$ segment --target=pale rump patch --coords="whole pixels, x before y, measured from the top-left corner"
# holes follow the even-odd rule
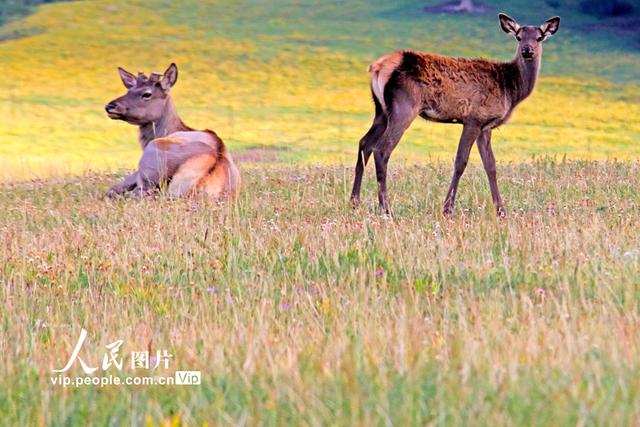
[[[215,166],[218,158],[212,154],[203,154],[189,159],[181,165],[173,176],[169,185],[168,192],[173,196],[177,197],[189,194],[195,190],[198,183],[205,177],[206,177]]]
[[[219,198],[223,196],[236,197],[239,190],[240,184],[240,175],[232,160],[225,158],[221,158],[218,162],[213,170],[206,176],[199,181],[197,185],[198,190],[202,191],[209,196],[213,198]]]
[[[380,58],[369,66],[368,70],[371,74],[371,86],[374,94],[380,103],[384,111],[386,111],[386,107],[384,99],[384,89],[392,74],[402,62],[403,55],[403,51],[397,51]]]
[[[240,185],[240,174],[229,153],[224,150],[216,155],[212,154],[204,154],[192,157],[183,163],[172,177],[168,190],[169,194],[176,197],[193,194],[197,192],[201,192],[213,199],[217,199],[224,196],[228,196],[235,197],[239,191]]]

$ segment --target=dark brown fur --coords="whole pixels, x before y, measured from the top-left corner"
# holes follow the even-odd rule
[[[500,14],[500,22],[504,31],[514,36],[519,42],[516,56],[512,61],[503,63],[479,59],[452,58],[434,54],[411,51],[398,51],[382,57],[370,66],[371,86],[376,112],[372,127],[360,141],[352,198],[354,204],[359,203],[360,186],[364,169],[370,155],[374,154],[379,190],[378,194],[380,208],[388,214],[389,208],[386,191],[387,164],[391,153],[410,124],[418,115],[427,120],[444,123],[459,123],[463,125],[452,181],[445,201],[444,212],[450,214],[453,208],[459,180],[466,166],[471,147],[476,141],[489,179],[492,197],[499,215],[505,214],[496,181],[495,160],[491,147],[491,130],[507,122],[516,106],[532,93],[536,83],[541,61],[542,41],[557,31],[560,18],[552,18],[539,27],[529,26],[521,27],[508,16]]]

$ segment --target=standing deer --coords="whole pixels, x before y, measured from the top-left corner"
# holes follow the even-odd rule
[[[477,141],[479,152],[489,181],[493,202],[500,217],[506,215],[497,184],[495,160],[491,146],[491,131],[507,122],[516,106],[531,94],[535,86],[541,64],[542,42],[559,30],[560,17],[552,17],[540,26],[520,26],[510,17],[501,13],[499,19],[502,30],[516,38],[518,45],[515,58],[509,62],[494,62],[481,59],[454,58],[412,51],[398,51],[382,57],[370,65],[371,88],[375,105],[375,116],[372,126],[360,141],[353,188],[351,197],[354,207],[359,204],[361,182],[365,166],[372,152],[375,160],[379,208],[389,214],[389,205],[386,188],[387,166],[391,154],[405,131],[418,115],[427,120],[443,123],[461,123],[463,127],[456,156],[453,176],[444,204],[444,215],[450,215],[454,207],[458,184],[467,164],[472,145]]]
[[[142,196],[168,182],[168,193],[173,196],[180,196],[200,191],[213,198],[218,198],[225,195],[235,196],[239,190],[240,182],[239,172],[223,142],[214,132],[209,130],[197,131],[184,124],[178,115],[169,94],[170,89],[175,85],[178,75],[177,67],[173,62],[163,74],[153,73],[148,77],[143,73],[139,73],[137,77],[121,68],[118,69],[122,81],[127,90],[126,94],[108,103],[105,108],[110,119],[121,120],[139,127],[139,142],[143,151],[137,171],[126,177],[123,181],[112,186],[105,195],[111,197],[130,192]]]

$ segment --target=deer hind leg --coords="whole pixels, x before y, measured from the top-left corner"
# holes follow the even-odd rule
[[[475,141],[480,136],[481,130],[479,127],[465,124],[461,135],[455,160],[453,177],[445,200],[443,211],[444,215],[450,215],[452,212],[454,207],[459,181],[464,172],[467,165],[471,149]]]
[[[199,182],[208,175],[211,170],[216,166],[217,158],[212,154],[201,154],[193,157],[184,162],[178,169],[172,178],[168,188],[168,192],[171,196],[176,197],[191,194],[196,190]]]
[[[198,188],[210,197],[216,199],[226,196],[235,197],[239,189],[240,181],[239,173],[237,171],[234,165],[225,158],[219,160],[214,169],[198,183]]]
[[[372,147],[376,146],[379,139],[385,132],[387,124],[386,116],[378,100],[374,94],[374,99],[376,110],[376,115],[372,125],[368,132],[363,136],[359,143],[358,155],[356,161],[354,182],[351,196],[352,206],[357,207],[359,204],[362,179],[365,167],[372,152]]]
[[[488,178],[493,202],[496,208],[497,215],[503,218],[506,214],[501,196],[497,185],[496,166],[495,159],[491,145],[491,130],[484,130],[477,141],[478,149]]]
[[[419,104],[413,101],[406,93],[398,91],[394,95],[394,99],[389,110],[387,117],[387,126],[383,135],[379,140],[374,150],[374,157],[376,169],[376,176],[378,184],[378,193],[379,207],[385,214],[390,214],[389,204],[387,195],[386,182],[388,161],[392,152],[398,144],[401,138],[406,130],[417,116],[419,112]]]

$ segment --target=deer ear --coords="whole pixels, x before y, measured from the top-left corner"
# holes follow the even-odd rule
[[[164,73],[160,82],[161,86],[164,91],[169,91],[170,88],[174,86],[177,80],[178,76],[178,69],[175,63],[172,63],[167,69]]]
[[[514,19],[503,13],[498,14],[499,19],[502,30],[507,34],[516,35],[520,27]]]
[[[549,19],[543,23],[540,27],[542,34],[545,38],[554,34],[558,31],[560,22],[560,17],[556,16]]]
[[[120,67],[118,67],[118,71],[121,79],[124,85],[127,89],[130,89],[136,85],[137,81],[136,82],[136,77],[132,74]]]

